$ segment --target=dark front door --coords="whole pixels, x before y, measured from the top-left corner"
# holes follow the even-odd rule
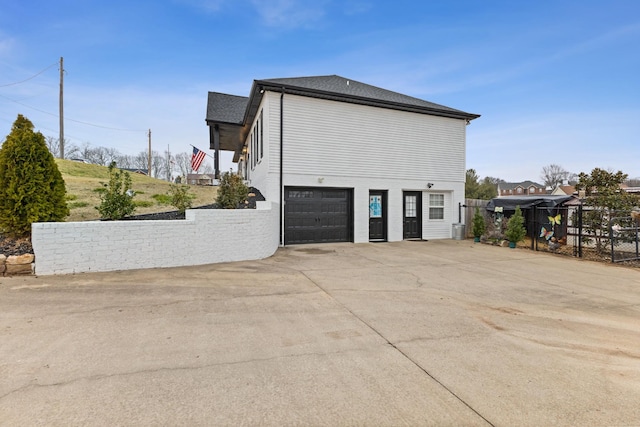
[[[378,191],[371,190],[369,198],[369,241],[387,241],[386,209],[386,191]]]
[[[413,192],[407,191],[403,193],[403,235],[404,239],[420,239],[422,236],[421,227],[422,229],[421,218],[422,214],[421,210],[422,202],[422,192]]]
[[[353,230],[352,207],[352,190],[343,188],[297,187],[285,187],[285,244],[317,243],[328,242],[347,242],[352,241]]]

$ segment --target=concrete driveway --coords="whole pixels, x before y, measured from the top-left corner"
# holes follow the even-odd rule
[[[563,426],[640,425],[640,271],[523,250],[448,240],[443,241],[301,246],[282,249],[267,260],[192,267],[44,277],[0,278],[0,425],[430,425]]]

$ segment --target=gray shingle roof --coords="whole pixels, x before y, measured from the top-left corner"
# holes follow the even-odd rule
[[[208,95],[207,111],[206,120],[228,123],[241,124],[244,118],[245,112],[249,98],[245,97],[220,93],[214,92],[209,92]]]
[[[297,88],[327,93],[343,95],[342,96],[386,102],[391,104],[411,106],[439,111],[447,111],[453,113],[468,115],[468,113],[441,105],[367,84],[336,75],[329,75],[325,76],[319,76],[269,79],[256,81],[256,84],[271,84],[277,86],[283,86],[289,88]]]

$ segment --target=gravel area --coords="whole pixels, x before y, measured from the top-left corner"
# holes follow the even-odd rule
[[[27,254],[33,253],[32,245],[28,238],[21,238],[17,239],[4,236],[0,234],[0,254],[7,256]]]

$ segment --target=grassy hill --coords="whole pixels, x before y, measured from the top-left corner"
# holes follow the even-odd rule
[[[67,194],[67,202],[70,209],[70,214],[65,221],[79,221],[99,219],[99,214],[96,208],[100,203],[100,199],[98,189],[102,188],[102,183],[108,182],[109,176],[107,167],[67,160],[55,159],[65,182]],[[139,174],[131,173],[132,187],[136,194],[134,200],[137,206],[134,215],[176,210],[172,205],[161,202],[162,196],[167,194],[170,186],[169,182]],[[214,203],[218,187],[190,185],[190,192],[196,196],[193,202],[193,206],[200,206]]]

